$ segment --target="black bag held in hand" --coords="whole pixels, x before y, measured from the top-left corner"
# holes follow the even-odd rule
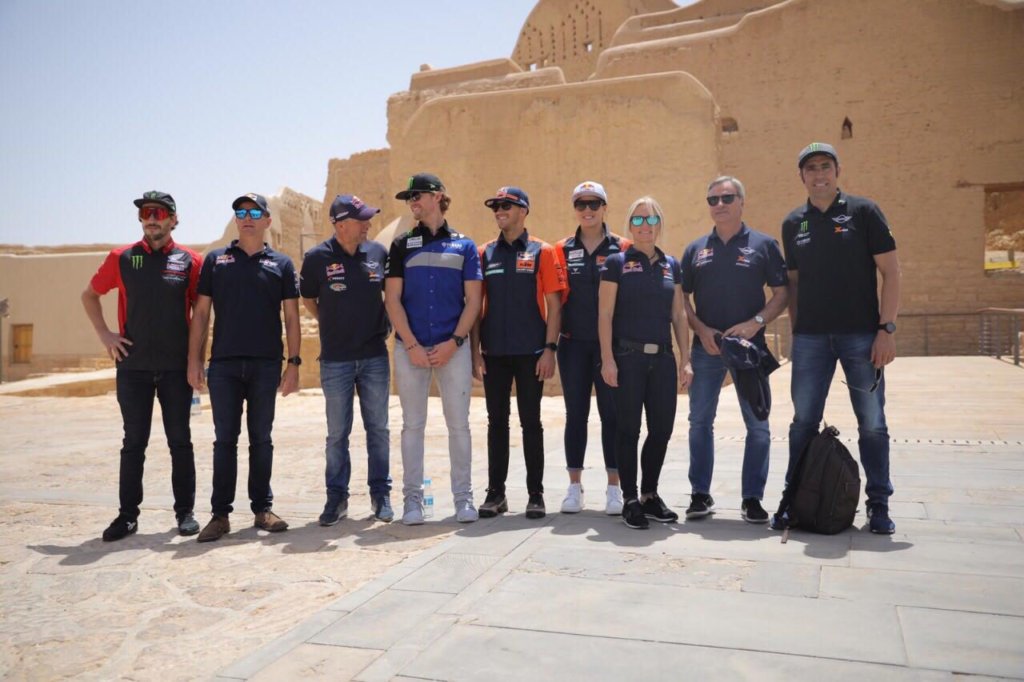
[[[786,531],[790,528],[798,528],[824,534],[836,534],[852,526],[857,509],[861,485],[858,466],[848,450],[838,439],[839,432],[835,427],[826,425],[825,429],[808,443],[795,467],[793,479],[785,490],[777,512],[772,520],[772,528]]]

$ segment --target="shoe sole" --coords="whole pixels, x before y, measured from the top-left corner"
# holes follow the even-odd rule
[[[538,519],[546,517],[546,510],[529,510],[525,512],[526,519]]]
[[[583,508],[582,507],[578,509],[567,509],[563,507],[560,509],[560,513],[567,514],[574,514],[579,513],[581,512]]]
[[[254,524],[253,528],[254,527],[261,530],[272,533],[277,533],[286,531],[288,528],[287,524],[282,527]]]
[[[765,524],[770,520],[766,517],[762,519],[748,517],[746,514],[741,514],[743,520],[748,523],[753,524]]]
[[[658,517],[654,515],[648,514],[645,513],[645,517],[649,520],[652,520],[661,523],[669,523],[673,522],[678,521],[678,516],[672,517]]]
[[[884,530],[875,530],[869,529],[872,534],[885,535],[893,535],[895,532],[895,527],[891,530],[888,529]]]
[[[196,535],[200,532],[200,528],[198,526],[193,529],[186,529],[178,528],[178,532],[180,536],[191,536]]]
[[[394,519],[394,515],[393,514],[384,516],[378,515],[374,515],[374,518],[379,521],[386,523],[391,523]]]
[[[136,533],[137,529],[134,529],[123,535],[116,537],[102,537],[103,542],[113,542],[121,540],[130,536]]]
[[[480,518],[493,518],[508,511],[507,499],[501,503],[497,508],[493,509],[482,507],[477,511]]]
[[[684,514],[687,519],[702,519],[714,514],[714,510],[707,510],[702,512],[692,512],[688,511]]]
[[[642,530],[649,529],[649,524],[643,524],[645,525],[631,523],[624,518],[623,519],[623,524],[632,529],[640,529]]]
[[[423,519],[407,520],[403,518],[401,524],[408,526],[416,526],[425,524],[425,520]]]
[[[218,540],[227,533],[222,533],[222,534],[210,537],[201,537],[197,538],[197,542],[203,543],[204,542],[210,542]]]

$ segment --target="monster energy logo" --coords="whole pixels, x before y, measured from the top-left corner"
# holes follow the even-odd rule
[[[142,268],[144,256],[140,255],[131,255],[132,268],[137,270]]]
[[[803,233],[807,232],[809,228],[809,224],[806,220],[801,222],[799,232]]]

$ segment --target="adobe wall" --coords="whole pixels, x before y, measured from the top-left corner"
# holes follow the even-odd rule
[[[389,149],[378,149],[355,154],[346,159],[331,159],[328,164],[328,171],[320,221],[320,231],[321,239],[326,239],[335,232],[329,220],[329,210],[336,195],[345,193],[358,195],[366,204],[381,208],[381,213],[372,220],[371,239],[385,226],[397,217],[404,207],[393,198],[399,188],[391,187],[389,170],[390,154]]]

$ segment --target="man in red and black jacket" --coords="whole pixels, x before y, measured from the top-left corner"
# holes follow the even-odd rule
[[[175,200],[170,194],[151,190],[135,201],[144,237],[138,242],[112,250],[81,295],[83,307],[107,353],[117,362],[116,388],[123,421],[124,438],[120,455],[119,514],[102,535],[104,541],[116,541],[136,532],[142,499],[145,453],[150,434],[154,394],[160,402],[165,432],[172,460],[172,486],[178,530],[181,535],[193,535],[200,530],[193,514],[195,491],[195,467],[189,420],[192,391],[187,379],[188,335],[202,259],[195,251],[176,244],[170,235],[178,223]],[[118,332],[110,331],[103,316],[100,297],[116,287],[118,294]]]

